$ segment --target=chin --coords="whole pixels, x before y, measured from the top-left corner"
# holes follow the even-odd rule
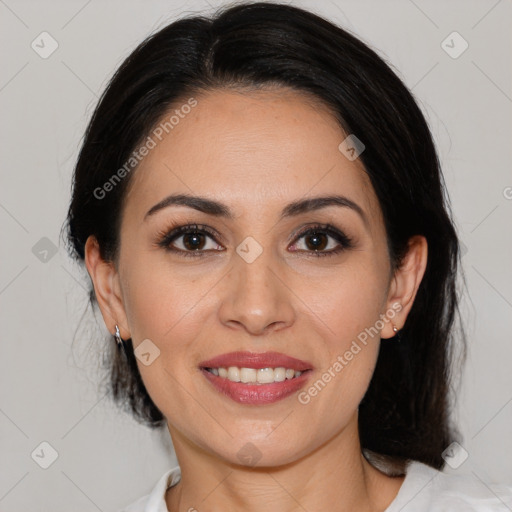
[[[314,450],[314,447],[305,445],[308,441],[304,440],[304,446],[300,442],[291,444],[289,435],[286,439],[276,436],[276,439],[270,439],[271,434],[266,438],[250,437],[241,435],[239,436],[234,435],[229,447],[224,446],[217,451],[210,445],[210,449],[216,456],[225,460],[230,464],[252,468],[260,468],[277,467],[292,463],[298,460],[306,454]],[[230,452],[226,452],[225,448],[229,448]]]

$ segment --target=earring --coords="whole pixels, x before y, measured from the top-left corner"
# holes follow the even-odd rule
[[[395,334],[395,336],[390,339],[396,339],[396,341],[400,342],[401,340],[400,334],[400,330],[394,325],[396,324],[392,324],[393,326],[393,330]]]
[[[120,331],[118,326],[116,323],[115,330],[115,334],[114,334],[116,342],[117,342],[118,348],[125,348],[124,344],[124,340],[122,339],[120,335]]]

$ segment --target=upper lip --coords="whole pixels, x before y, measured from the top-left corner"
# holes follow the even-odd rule
[[[311,363],[277,352],[270,351],[262,353],[257,353],[245,351],[238,351],[220,355],[208,360],[201,362],[199,366],[205,368],[215,368],[224,367],[226,368],[231,366],[258,369],[270,367],[274,368],[279,367],[301,371],[312,369]]]

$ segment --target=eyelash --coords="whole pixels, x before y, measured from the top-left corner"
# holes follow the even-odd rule
[[[163,248],[167,251],[175,253],[185,257],[204,257],[204,250],[189,251],[173,248],[170,244],[181,236],[187,234],[203,234],[211,237],[217,244],[216,233],[206,226],[199,224],[190,224],[161,231],[157,234],[157,245]],[[314,234],[327,234],[341,244],[338,248],[327,251],[296,251],[299,252],[309,252],[310,256],[319,257],[333,256],[353,247],[353,240],[348,236],[341,232],[331,224],[315,224],[304,229],[295,236],[294,243],[306,236]]]

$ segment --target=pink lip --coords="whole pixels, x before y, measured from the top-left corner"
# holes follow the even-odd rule
[[[201,372],[218,391],[239,403],[250,405],[260,405],[269,404],[285,398],[296,392],[305,385],[313,368],[311,363],[276,352],[255,353],[243,351],[238,351],[220,355],[200,363]],[[303,372],[300,376],[280,382],[264,384],[252,384],[237,382],[233,382],[228,379],[217,376],[206,370],[208,368],[230,367],[231,366],[259,369],[270,367],[282,367]]]
[[[202,368],[216,368],[223,367],[227,368],[231,366],[251,368],[258,369],[270,367],[274,368],[279,367],[301,371],[309,370],[313,368],[311,363],[291,357],[281,353],[275,352],[254,353],[245,351],[239,351],[220,355],[206,361],[202,362],[198,365]]]
[[[273,403],[279,400],[283,399],[296,392],[303,386],[309,378],[311,371],[306,371],[298,377],[281,382],[277,382],[265,384],[246,384],[239,382],[233,382],[226,378],[216,376],[205,369],[201,367],[201,371],[204,375],[216,389],[236,402],[249,405],[263,405]]]

